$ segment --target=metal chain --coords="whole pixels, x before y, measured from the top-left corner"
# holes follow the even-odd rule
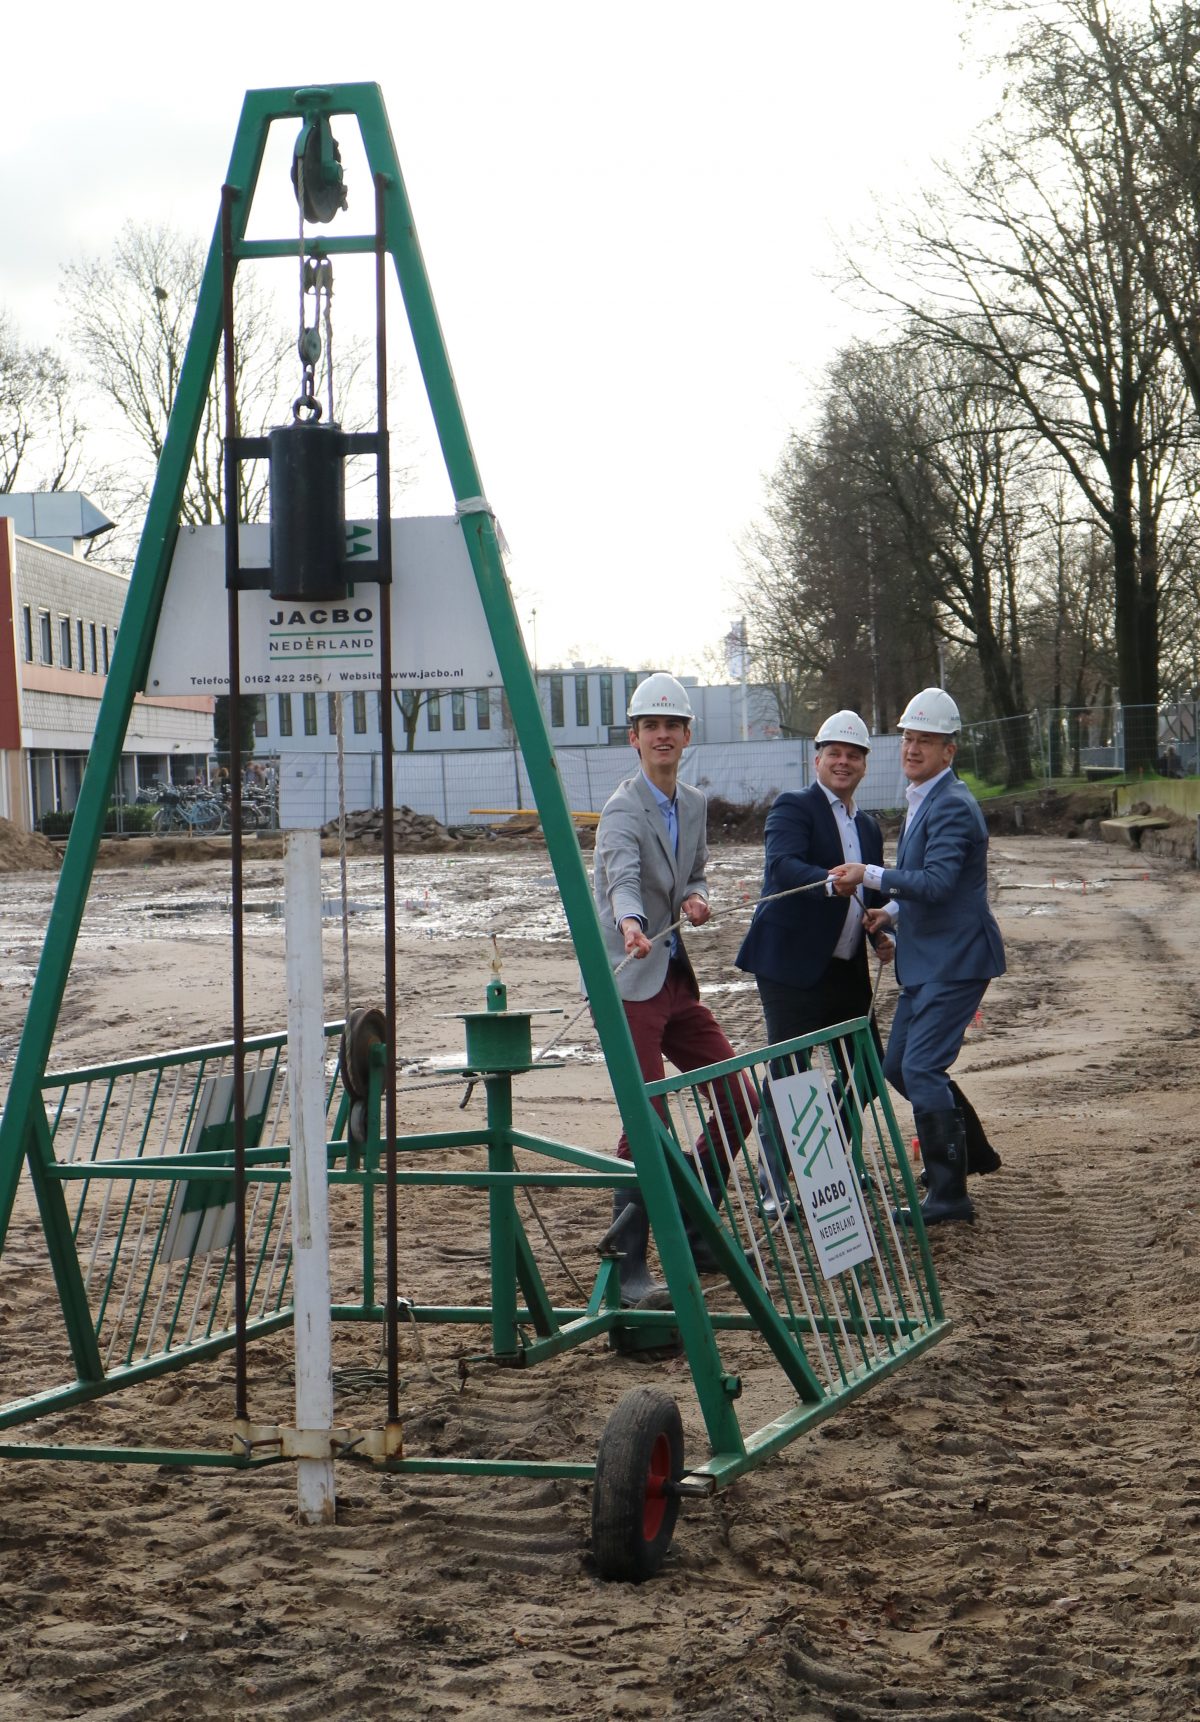
[[[299,419],[302,407],[311,411],[315,405],[318,417],[320,410],[314,394],[315,361],[319,353],[319,335],[315,352],[306,322],[306,296],[308,288],[308,276],[305,239],[304,194],[304,177],[303,156],[296,157],[297,174],[299,295],[297,350],[301,361],[300,393],[293,406],[294,417]]]
[[[316,394],[316,367],[323,351],[320,324],[324,322],[324,347],[329,421],[334,419],[334,388],[331,303],[333,288],[332,262],[327,258],[309,259],[306,254],[304,208],[303,159],[297,158],[297,188],[299,219],[299,326],[297,347],[301,362],[300,394],[293,406],[294,415],[298,420],[302,410],[309,412],[315,420],[321,417],[322,410]],[[313,324],[309,326],[306,320],[307,297],[310,292],[314,294]]]

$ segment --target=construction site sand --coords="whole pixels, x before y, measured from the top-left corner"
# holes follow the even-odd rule
[[[1197,1261],[1200,879],[1193,873],[1077,840],[995,837],[992,850],[996,902],[1011,972],[991,988],[959,1069],[1005,1160],[975,1191],[979,1223],[932,1235],[952,1335],[714,1500],[686,1503],[664,1574],[644,1587],[600,1584],[586,1555],[589,1492],[583,1483],[379,1477],[341,1467],[338,1526],[314,1531],[294,1524],[294,1477],[282,1466],[246,1477],[207,1471],[0,1461],[0,1718],[663,1717],[859,1722],[900,1715],[935,1722],[1185,1719],[1200,1713],[1200,1453],[1197,1449]],[[108,870],[96,879],[60,1022],[54,1060],[63,1065],[203,1040],[229,1029],[225,868],[207,863]],[[454,1057],[462,1042],[452,1013],[480,1007],[496,930],[513,1005],[575,1008],[576,974],[544,851],[492,858],[416,857],[398,863],[401,1053],[411,1063]],[[691,1459],[705,1451],[685,1368],[587,1348],[525,1373],[455,1372],[456,1353],[484,1348],[473,1330],[431,1329],[425,1358],[403,1339],[403,1404],[410,1447],[444,1455],[593,1456],[606,1417],[628,1387],[655,1381],[681,1400]],[[230,1364],[225,1360],[51,1421],[59,1439],[224,1446],[231,1415]],[[401,1217],[401,1289],[428,1303],[485,1299],[487,1229],[474,1196],[425,1191]],[[518,1121],[587,1145],[610,1146],[617,1130],[603,1068],[581,1023],[566,1067],[519,1080]],[[54,878],[28,872],[0,879],[0,1047],[11,1064]],[[283,973],[280,864],[252,868],[246,972],[250,1028],[280,1027]],[[0,1273],[3,1398],[22,1392],[24,1348],[59,1317],[28,1309],[22,1286],[41,1249],[27,1192]],[[745,913],[723,915],[691,945],[699,972],[737,1045],[761,1040],[756,994],[731,966]],[[356,1003],[379,994],[378,866],[352,874],[351,958]],[[539,1203],[568,1268],[588,1281],[607,1205],[602,1196]],[[339,1394],[339,1417],[362,1427],[383,1420],[371,1335],[340,1332],[337,1363],[366,1366]],[[251,1350],[251,1411],[287,1418],[289,1350],[284,1337]],[[712,867],[716,901],[726,907],[757,889],[758,851],[722,847]],[[462,1126],[454,1088],[402,1095],[402,1129]],[[331,1015],[339,1009],[340,940],[335,917],[325,938]],[[352,1263],[350,1220],[340,1218],[337,1245]],[[573,1296],[551,1261],[554,1295]],[[562,1019],[536,1019],[538,1041]]]

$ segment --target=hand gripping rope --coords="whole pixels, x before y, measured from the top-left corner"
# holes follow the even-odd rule
[[[753,914],[762,905],[807,892],[826,889],[827,879],[821,879],[811,883],[774,893],[761,895],[749,908]],[[533,1054],[533,1062],[541,1061],[561,1041],[590,1006],[586,999],[552,1039]],[[650,937],[651,946],[670,937],[689,923],[686,915]],[[747,905],[743,903],[718,910],[710,910],[709,921],[732,913],[745,912]],[[868,1016],[873,1012],[884,966],[880,958],[871,998]],[[634,953],[628,953],[614,969],[614,975],[618,975],[636,958]]]

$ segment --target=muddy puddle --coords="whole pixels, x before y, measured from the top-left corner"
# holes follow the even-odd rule
[[[398,858],[395,872],[396,928],[447,941],[474,939],[497,931],[510,939],[567,940],[568,930],[555,879],[542,856],[487,857],[430,856]],[[216,862],[187,869],[183,877],[147,872],[144,890],[130,890],[129,874],[97,874],[79,933],[79,948],[173,937],[202,940],[227,936],[232,915],[228,866]],[[3,977],[5,948],[27,960],[31,936],[39,943],[50,916],[55,878],[29,875],[0,882],[0,985]],[[247,867],[243,892],[246,937],[282,938],[285,904],[282,866]],[[377,859],[351,859],[347,869],[347,910],[353,925],[369,935],[382,933],[384,909],[383,877]],[[343,910],[338,863],[333,860],[322,865],[322,918],[330,928],[340,925]]]

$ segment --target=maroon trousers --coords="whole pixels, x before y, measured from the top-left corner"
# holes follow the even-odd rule
[[[665,1076],[664,1056],[682,1073],[735,1057],[734,1050],[710,1010],[694,995],[694,983],[686,966],[671,961],[664,986],[651,999],[622,1000],[644,1082],[657,1082]],[[695,1145],[699,1160],[711,1163],[710,1144],[725,1170],[728,1162],[728,1149],[736,1152],[739,1139],[748,1136],[758,1110],[757,1096],[737,1075],[705,1086],[710,1111],[706,1129],[702,1129]],[[618,1157],[630,1159],[630,1148],[623,1130],[617,1148]],[[659,1116],[666,1120],[666,1107],[661,1096],[651,1101]],[[723,1130],[717,1126],[714,1110],[720,1118]]]

